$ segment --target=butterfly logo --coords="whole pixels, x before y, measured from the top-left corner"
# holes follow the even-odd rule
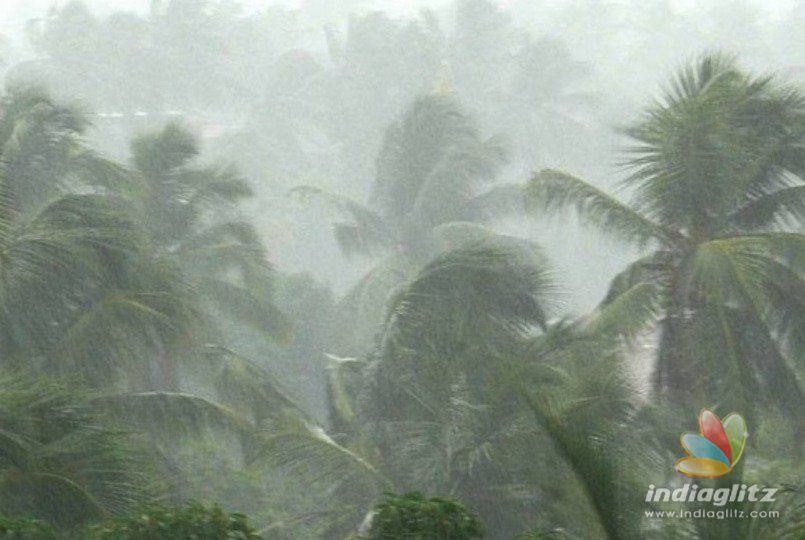
[[[723,476],[731,471],[741,458],[748,434],[745,420],[740,414],[732,413],[720,420],[716,414],[706,408],[700,412],[698,420],[699,433],[684,433],[681,437],[681,444],[688,456],[676,461],[675,470],[687,476],[694,478],[715,478]]]

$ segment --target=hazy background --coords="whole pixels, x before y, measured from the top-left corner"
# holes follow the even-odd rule
[[[105,67],[86,62],[86,54],[67,77],[57,73],[70,61],[70,47],[94,49],[91,43],[33,45],[32,34],[45,28],[55,12],[64,11],[69,2],[6,0],[0,4],[0,56],[8,73],[18,78],[44,75],[57,94],[82,101],[101,115],[149,113],[149,121],[126,122],[104,116],[95,122],[94,141],[108,153],[124,158],[131,133],[157,127],[173,114],[194,125],[204,138],[209,155],[233,161],[261,192],[253,210],[274,263],[283,271],[309,273],[343,293],[355,282],[369,263],[344,259],[329,234],[332,217],[288,199],[287,190],[300,183],[340,189],[358,200],[365,200],[373,173],[375,155],[385,128],[417,94],[443,84],[455,90],[460,101],[479,116],[486,132],[508,139],[513,155],[501,181],[524,181],[532,170],[553,167],[576,172],[603,186],[612,187],[620,174],[616,167],[621,142],[614,131],[657,92],[667,76],[685,60],[712,48],[737,53],[746,66],[803,76],[803,1],[713,0],[709,1],[657,0],[627,2],[510,0],[488,3],[496,8],[487,25],[499,25],[462,52],[454,2],[330,0],[207,2],[205,10],[217,12],[223,33],[234,41],[222,48],[200,34],[198,45],[192,43],[193,21],[187,20],[188,35],[177,32],[177,53],[199,61],[183,73],[151,67],[148,56],[133,59],[116,50],[92,52]],[[497,223],[498,229],[531,236],[544,242],[567,289],[574,292],[567,305],[576,312],[588,309],[596,303],[613,273],[630,253],[568,223],[547,238],[535,225],[518,221]],[[527,42],[537,44],[532,60],[546,92],[546,104],[526,126],[506,122],[523,120],[514,101],[507,102],[483,88],[524,68],[521,51]],[[197,77],[206,72],[231,96],[164,104],[161,110],[115,110],[108,97],[133,88],[159,85],[162,96],[179,87],[207,90]],[[99,24],[149,18],[149,13],[171,4],[165,0],[97,0],[84,3]],[[406,28],[426,10],[436,19],[442,50],[425,59],[426,48],[405,56]],[[306,86],[308,105],[272,102],[272,93],[296,92],[311,76],[329,79],[317,89]],[[288,130],[304,134],[293,156],[280,142]],[[355,136],[352,149],[341,148],[333,121]],[[237,41],[238,26],[246,20],[265,43],[247,37]],[[481,46],[486,38],[493,47],[487,58],[472,58],[471,47]],[[81,69],[98,78],[94,92],[88,84],[77,88],[71,77],[82,83]],[[341,59],[332,57],[327,33],[347,50]],[[354,66],[376,72],[361,83],[351,79]],[[342,118],[328,118],[329,127],[322,124],[320,107],[341,111]],[[102,74],[111,67],[130,74],[123,83]],[[65,59],[49,61],[47,48],[65,53]],[[345,91],[344,102],[333,106],[331,97]],[[246,134],[259,126],[261,143]],[[373,30],[372,13],[384,12]],[[461,74],[458,69],[477,60],[477,65]],[[190,11],[196,2],[177,3]],[[401,32],[392,36],[382,24]]]
[[[0,131],[3,184],[13,186],[12,218],[0,224],[0,299],[11,307],[0,312],[0,382],[8,366],[38,369],[43,376],[80,375],[90,388],[141,400],[155,466],[173,503],[199,497],[251,515],[259,526],[283,529],[281,538],[342,538],[361,522],[391,478],[396,489],[457,497],[484,516],[493,538],[511,538],[527,529],[577,531],[566,538],[594,538],[603,521],[580,501],[589,497],[612,519],[642,517],[641,496],[605,481],[635,478],[634,490],[678,481],[679,436],[701,407],[746,413],[762,464],[741,481],[765,483],[799,476],[791,456],[805,428],[803,396],[787,358],[803,360],[803,286],[783,264],[755,265],[755,251],[777,257],[778,248],[752,235],[735,259],[702,248],[700,228],[720,242],[737,218],[699,227],[726,212],[712,198],[748,205],[735,215],[751,218],[758,200],[758,232],[774,217],[799,217],[801,186],[782,194],[780,213],[762,217],[767,199],[720,196],[776,182],[798,162],[800,110],[763,94],[758,102],[746,98],[756,79],[730,75],[777,73],[785,83],[805,83],[805,0],[566,0],[287,0],[0,0]],[[598,189],[626,202],[629,146],[646,142],[623,134],[630,125],[658,134],[650,162],[673,189],[648,194],[649,216],[679,229],[689,241],[656,242],[658,264],[631,264],[646,254],[613,239],[615,205],[608,198],[597,227],[586,227],[573,211],[546,220],[550,207],[524,208],[541,185],[546,206],[558,200],[550,182],[562,182],[574,203]],[[268,463],[254,462],[246,425],[266,436]],[[769,328],[747,283],[767,289]],[[676,98],[673,75],[698,87],[694,97]],[[610,303],[600,299],[630,280],[642,282]],[[676,537],[736,538],[682,530]],[[665,94],[670,115],[650,114]],[[117,210],[106,212],[84,202],[98,198]],[[183,428],[196,423],[206,434],[190,438]],[[0,503],[16,487],[0,480]],[[243,439],[231,438],[231,408]],[[9,410],[0,391],[0,426]],[[769,417],[754,426],[749,409]],[[123,249],[114,242],[122,235],[135,246]],[[125,225],[106,226],[109,213]],[[224,418],[209,434],[207,420]]]

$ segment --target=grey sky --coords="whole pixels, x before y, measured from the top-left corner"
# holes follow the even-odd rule
[[[51,6],[64,4],[67,0],[0,0],[0,17],[3,27],[22,24],[29,18],[39,16]],[[444,3],[440,0],[364,0],[357,3],[367,9],[381,9],[385,11],[403,13],[413,11],[425,6],[438,6]],[[109,12],[122,9],[143,12],[147,10],[151,0],[84,0],[97,13]],[[251,10],[273,5],[285,5],[291,7],[299,7],[306,0],[243,0],[238,3]],[[755,1],[754,3],[774,12],[786,9],[792,4],[794,0],[772,0],[770,1]],[[518,7],[531,3],[535,0],[498,0],[500,6]],[[698,0],[673,0],[678,7],[689,7],[696,4]],[[566,0],[548,0],[548,4],[576,3]],[[642,0],[621,0],[613,3],[642,3]],[[344,2],[340,0],[320,0],[316,3],[329,1],[337,5]],[[591,4],[599,4],[601,0],[588,0]]]

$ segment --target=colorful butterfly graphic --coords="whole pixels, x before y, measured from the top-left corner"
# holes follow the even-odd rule
[[[686,476],[696,478],[717,478],[730,472],[740,459],[744,449],[748,433],[745,420],[742,416],[736,413],[732,413],[726,416],[722,422],[717,415],[708,409],[703,409],[700,413],[698,418],[699,434],[691,433],[684,433],[681,437],[681,444],[688,456],[680,459],[676,462],[675,469]]]

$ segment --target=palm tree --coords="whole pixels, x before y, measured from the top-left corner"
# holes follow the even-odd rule
[[[352,431],[346,444],[363,443],[362,451],[400,489],[422,488],[459,498],[482,516],[493,537],[510,538],[527,523],[569,538],[635,539],[645,537],[658,524],[646,522],[632,495],[646,480],[673,470],[663,429],[659,429],[649,414],[655,407],[641,404],[627,378],[622,337],[634,335],[642,325],[633,319],[635,310],[643,308],[641,289],[619,297],[583,319],[548,322],[555,293],[544,260],[518,241],[503,248],[498,238],[496,245],[469,246],[445,254],[430,263],[396,295],[377,352],[363,363],[361,388],[345,406],[354,410]],[[781,524],[753,521],[746,538],[791,534],[802,529],[802,519],[797,513]],[[673,531],[690,538],[735,537],[735,525],[713,520],[696,524],[702,531]],[[342,368],[352,371],[354,362],[341,361]],[[333,404],[348,418],[342,400]],[[590,510],[580,517],[579,505]]]
[[[569,160],[573,163],[593,163],[594,156],[590,156],[591,144],[580,145],[575,142],[581,139],[595,141],[602,100],[584,87],[589,85],[586,80],[592,73],[591,66],[579,61],[563,40],[555,38],[535,39],[516,24],[509,9],[492,0],[458,0],[455,4],[455,24],[449,49],[450,70],[458,90],[482,115],[483,122],[494,130],[503,130],[511,140],[511,150],[515,162],[531,167],[548,165]]]
[[[42,377],[23,373],[2,371],[0,379],[0,514],[7,516],[32,516],[66,528],[126,510],[148,495],[147,485],[153,481],[149,478],[147,463],[138,457],[136,440],[132,435],[114,428],[104,426],[102,414],[88,396]]]
[[[127,496],[111,454],[120,435],[93,416],[95,410],[148,434],[146,447],[164,478],[172,480],[171,452],[187,434],[195,437],[216,425],[239,443],[244,459],[267,447],[279,450],[290,439],[324,455],[332,454],[342,461],[369,470],[335,442],[281,391],[267,370],[219,346],[199,347],[199,336],[209,336],[217,314],[201,310],[198,292],[266,332],[278,328],[276,312],[266,310],[272,275],[256,233],[247,223],[222,220],[220,201],[235,200],[249,192],[244,182],[230,173],[187,166],[195,152],[195,140],[176,126],[135,142],[135,174],[86,150],[77,133],[66,133],[51,122],[28,122],[29,113],[11,114],[28,102],[32,111],[59,109],[43,94],[20,94],[4,113],[0,131],[10,134],[2,151],[11,157],[2,171],[0,195],[0,347],[2,367],[71,376],[77,384],[104,388],[104,394],[81,400],[91,412],[86,414],[64,390],[30,379],[3,378],[6,394],[0,394],[2,425],[0,456],[3,483],[2,512],[35,514],[65,526],[122,509]],[[203,396],[180,393],[176,362],[195,352],[194,384]],[[40,145],[18,141],[50,141],[61,146],[62,163],[42,156]],[[42,162],[51,164],[42,189],[26,184],[40,177],[21,173]],[[54,426],[40,425],[52,415]],[[208,325],[200,327],[198,320],[206,315]],[[91,193],[74,194],[72,188]]]
[[[24,214],[36,210],[68,189],[77,187],[88,182],[108,181],[122,172],[121,168],[86,147],[82,138],[89,126],[86,115],[79,107],[55,102],[41,87],[22,85],[8,87],[0,102],[0,151],[2,155],[2,171],[5,194],[12,204],[6,209]]]
[[[124,177],[122,168],[86,149],[80,136],[87,123],[79,110],[59,106],[38,89],[14,89],[5,98],[0,125],[2,158],[0,200],[0,332],[4,366],[23,365],[54,372],[71,373],[91,382],[120,380],[120,374],[141,371],[155,350],[175,344],[193,318],[187,300],[188,296],[171,268],[160,264],[146,264],[147,250],[142,231],[122,199],[90,192],[94,186],[114,183]]]
[[[518,191],[503,185],[486,190],[504,162],[504,151],[498,139],[482,139],[470,115],[464,112],[451,94],[435,93],[418,98],[400,120],[389,126],[377,160],[376,178],[368,206],[312,187],[299,187],[294,190],[297,194],[321,198],[348,216],[350,220],[334,224],[336,240],[347,255],[384,256],[349,294],[346,301],[357,316],[357,341],[363,349],[380,327],[390,291],[435,256],[469,241],[490,236],[491,232],[478,224],[518,205]]]
[[[95,195],[66,195],[48,205],[30,219],[21,223],[4,221],[0,243],[3,259],[0,275],[1,315],[0,324],[5,365],[26,365],[51,372],[72,373],[91,383],[119,380],[122,373],[134,374],[145,368],[144,364],[154,351],[176,343],[192,319],[192,310],[186,299],[187,295],[171,269],[145,264],[142,247],[135,222],[128,218],[122,201]]]
[[[231,167],[201,166],[194,163],[199,153],[198,143],[191,133],[177,124],[168,124],[164,129],[156,133],[139,137],[132,142],[133,175],[125,184],[116,186],[134,205],[146,226],[155,258],[168,260],[177,267],[190,287],[200,295],[206,308],[250,326],[264,335],[273,338],[281,337],[287,329],[284,317],[271,302],[273,269],[267,259],[265,247],[253,225],[237,216],[236,204],[251,196],[251,188]]]
[[[230,168],[203,167],[192,164],[199,152],[196,140],[187,130],[175,124],[169,124],[160,132],[139,137],[132,142],[132,170],[115,175],[91,179],[87,182],[107,200],[118,200],[125,204],[132,228],[138,235],[138,257],[128,259],[134,277],[140,281],[138,287],[154,289],[149,296],[160,305],[150,305],[159,331],[169,329],[173,332],[164,339],[152,339],[150,352],[146,357],[155,359],[152,366],[146,365],[129,380],[132,390],[157,389],[175,391],[180,388],[179,360],[197,357],[204,353],[198,346],[205,341],[221,342],[227,332],[222,326],[230,319],[242,323],[271,338],[281,337],[287,330],[284,318],[271,302],[273,270],[267,260],[261,240],[251,224],[235,217],[234,203],[252,194],[249,186]],[[123,326],[127,321],[115,321]]]
[[[805,348],[805,258],[805,236],[802,231],[805,214],[805,99],[800,92],[769,77],[753,77],[740,70],[731,58],[709,54],[677,75],[663,99],[646,110],[643,118],[626,132],[634,142],[627,165],[632,171],[623,184],[633,195],[630,205],[581,180],[553,170],[535,174],[528,187],[528,199],[534,210],[550,214],[572,205],[586,221],[647,251],[614,279],[602,306],[618,303],[629,307],[622,312],[631,330],[648,324],[660,333],[654,376],[654,390],[680,404],[718,403],[722,408],[752,412],[754,403],[777,403],[795,419],[799,434],[805,429],[804,400],[798,376]]]
[[[564,526],[587,538],[605,531],[613,538],[639,538],[639,519],[629,501],[616,495],[629,492],[641,462],[625,463],[633,444],[625,428],[633,416],[632,394],[621,377],[622,357],[618,336],[621,306],[615,305],[584,321],[549,323],[557,298],[544,258],[529,244],[515,239],[496,238],[445,253],[430,263],[395,295],[376,351],[366,359],[341,359],[331,372],[330,395],[344,443],[369,459],[400,490],[421,489],[458,498],[481,515],[493,537],[511,537],[522,531],[525,523]],[[565,510],[569,500],[587,499],[597,520],[581,519]]]
[[[489,529],[502,536],[518,532],[513,514],[533,511],[533,498],[523,496],[531,462],[523,459],[524,441],[529,438],[529,419],[510,383],[528,334],[546,326],[554,291],[542,257],[526,246],[498,239],[444,253],[425,268],[393,298],[378,348],[363,370],[363,389],[356,399],[358,440],[369,435],[376,460],[401,490],[423,489],[433,493],[460,497],[469,507],[479,512]]]

